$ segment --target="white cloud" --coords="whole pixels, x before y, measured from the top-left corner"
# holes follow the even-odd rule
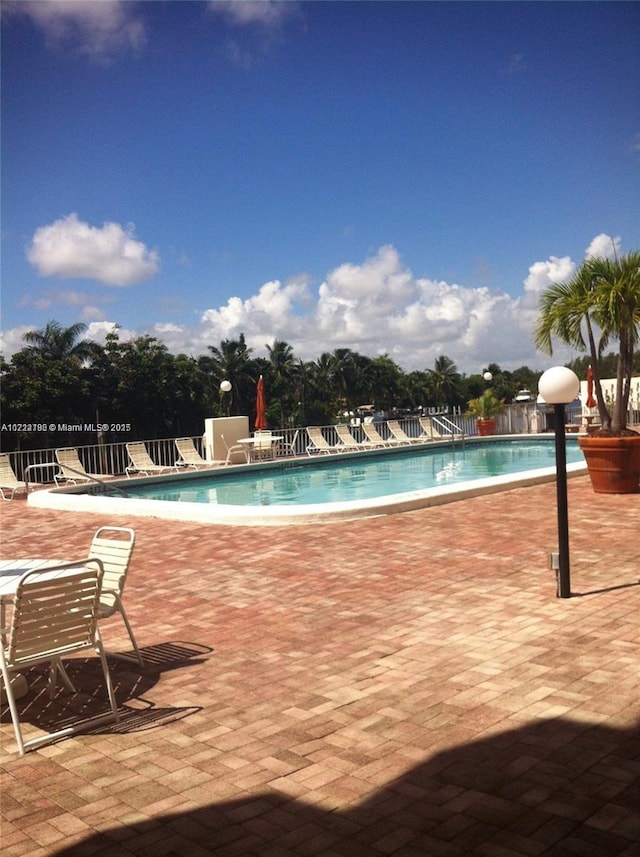
[[[278,2],[278,0],[233,0],[212,0],[209,4],[210,9],[225,18],[228,22],[240,26],[256,24],[271,28],[280,26],[283,20],[293,14],[296,10],[296,2]]]
[[[146,42],[144,24],[134,13],[134,4],[119,0],[38,0],[38,2],[16,2],[8,4],[7,8],[10,14],[27,16],[42,30],[49,48],[58,48],[88,58],[92,61],[102,65],[110,63],[118,53],[139,50]]]
[[[569,256],[559,258],[555,256],[550,256],[548,260],[535,262],[529,269],[529,276],[524,280],[525,290],[538,293],[542,292],[553,283],[560,282],[570,279],[573,275],[576,269],[575,264]]]
[[[599,233],[591,242],[585,252],[585,259],[596,258],[613,258],[620,253],[621,241],[619,236],[614,238],[604,233]]]
[[[13,354],[21,350],[25,345],[23,338],[24,334],[35,329],[37,325],[22,325],[5,331],[0,332],[0,352],[8,361]]]
[[[245,300],[231,298],[223,308],[206,310],[202,317],[203,325],[191,340],[192,352],[201,353],[208,345],[235,338],[242,332],[257,355],[265,355],[265,344],[276,338],[287,341],[300,359],[316,359],[322,352],[344,347],[371,356],[388,352],[406,371],[430,367],[441,353],[447,353],[463,371],[476,372],[489,362],[499,362],[505,369],[513,361],[514,368],[530,361],[533,349],[529,314],[523,312],[520,324],[521,303],[502,293],[491,293],[487,288],[471,288],[425,279],[417,279],[403,263],[395,247],[385,246],[360,264],[345,263],[331,271],[317,289],[314,306],[305,315],[296,312],[309,288],[298,284],[292,293],[276,281],[264,285],[256,297]],[[509,360],[501,359],[508,348]]]
[[[290,343],[297,358],[314,361],[323,352],[345,347],[371,357],[387,352],[405,371],[429,369],[442,353],[452,358],[461,372],[476,373],[493,361],[509,371],[528,364],[532,369],[548,367],[550,359],[536,353],[533,341],[540,292],[553,281],[570,278],[576,267],[570,256],[554,257],[531,264],[520,295],[414,276],[393,246],[384,246],[360,263],[347,262],[334,268],[319,285],[312,289],[309,274],[302,274],[285,282],[270,279],[248,298],[230,297],[224,305],[203,310],[194,326],[160,319],[143,330],[120,332],[121,340],[148,333],[164,342],[172,353],[182,352],[195,356],[208,353],[208,346],[218,346],[224,339],[237,339],[242,332],[256,356],[267,356],[266,345],[277,339]],[[114,323],[105,321],[90,325],[87,335],[101,342]],[[21,347],[20,334],[8,333],[6,357]],[[555,350],[553,362],[562,362],[577,357],[576,353],[561,347]],[[590,242],[592,248],[602,245],[601,235]],[[92,308],[87,300],[83,318],[88,318]]]
[[[53,276],[66,279],[81,278],[93,279],[112,286],[128,286],[148,280],[156,274],[159,268],[159,257],[155,251],[151,251],[141,242],[135,239],[133,224],[125,228],[116,223],[105,223],[100,229],[78,219],[77,214],[73,213],[47,226],[37,228],[27,252],[27,258],[41,276]]]
[[[88,323],[87,329],[84,335],[85,339],[91,340],[103,345],[105,344],[107,335],[117,331],[119,338],[121,342],[126,342],[134,338],[138,335],[135,330],[129,330],[121,327],[113,321],[103,320]]]

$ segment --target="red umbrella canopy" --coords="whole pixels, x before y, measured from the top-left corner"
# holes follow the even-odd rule
[[[264,384],[264,380],[262,375],[260,375],[257,385],[256,396],[256,406],[255,429],[259,431],[267,429],[266,412],[266,404]]]
[[[591,365],[589,365],[587,371],[587,396],[586,407],[591,408],[595,407],[598,404],[593,395],[594,384],[593,377],[593,373]]]

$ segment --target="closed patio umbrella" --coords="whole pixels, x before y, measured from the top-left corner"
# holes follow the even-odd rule
[[[590,364],[587,369],[587,396],[586,407],[591,408],[595,407],[597,404],[597,402],[593,395],[593,388],[594,384],[593,377],[593,372]]]
[[[266,404],[264,384],[264,380],[262,375],[260,375],[257,385],[256,396],[256,407],[255,430],[259,431],[267,429],[266,410]]]

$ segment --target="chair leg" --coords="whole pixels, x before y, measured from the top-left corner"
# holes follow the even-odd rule
[[[136,652],[137,659],[141,667],[145,668],[145,663],[140,652],[131,626],[128,619],[124,606],[120,603],[121,614],[126,627],[135,652]]]
[[[2,655],[0,664],[5,693],[9,705],[15,736],[20,756],[25,754],[25,747],[22,735],[19,717],[12,685],[11,682],[11,675],[5,664],[4,658]]]
[[[56,683],[57,672],[59,671],[64,683],[68,690],[74,693],[77,691],[75,687],[69,678],[65,668],[60,659],[56,659],[50,663],[49,680],[49,694],[51,699],[53,699]]]
[[[113,686],[106,657],[103,644],[98,631],[96,638],[96,645],[95,649],[100,659],[105,681],[109,701],[114,720],[116,723],[119,719],[119,714]]]
[[[145,668],[146,666],[141,654],[131,626],[129,621],[122,601],[119,596],[114,593],[115,597],[113,612],[119,612],[122,617],[133,647],[136,654],[136,658],[141,668]],[[128,655],[116,654],[109,652],[112,656],[120,658],[127,661],[131,661],[131,659]]]

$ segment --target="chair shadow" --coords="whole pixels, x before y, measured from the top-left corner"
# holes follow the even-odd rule
[[[51,857],[76,857],[161,854],[171,857],[190,857],[194,854],[307,857],[317,853],[347,857],[370,857],[393,854],[397,857],[503,857],[507,854],[532,854],[548,857],[623,857],[640,855],[640,723],[630,730],[562,719],[539,721],[439,752],[346,810],[323,809],[274,790],[237,800],[218,802],[182,813],[169,814],[105,829],[76,844],[53,853]],[[331,784],[324,787],[330,801]]]
[[[145,697],[157,683],[161,674],[167,671],[196,665],[212,652],[211,648],[198,644],[179,642],[167,642],[140,649],[146,666],[141,670],[133,652],[124,660],[120,652],[115,656],[108,655],[109,668],[120,715],[120,722],[103,724],[82,730],[87,734],[103,734],[137,732],[163,725],[188,716],[200,710],[198,706],[174,708],[159,708]],[[59,678],[53,700],[48,696],[48,665],[39,665],[23,672],[28,684],[28,693],[16,701],[20,721],[48,732],[102,715],[108,711],[108,703],[101,666],[97,657],[65,659],[65,667],[77,692],[69,692]],[[0,712],[0,724],[12,723],[7,702],[3,701]]]

